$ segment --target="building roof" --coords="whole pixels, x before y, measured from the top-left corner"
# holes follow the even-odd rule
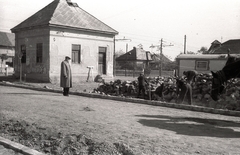
[[[222,43],[217,40],[214,41],[210,44],[219,44],[220,45]]]
[[[141,48],[137,48],[135,46],[132,50],[122,55],[115,59],[118,61],[148,61],[146,60],[152,61],[151,55],[150,52],[146,51]]]
[[[226,54],[228,53],[228,49],[230,49],[230,54],[240,54],[240,39],[231,39],[233,40],[229,40],[223,43],[218,46],[214,46],[214,48],[212,44],[211,47],[209,49],[208,53],[215,54]]]
[[[10,47],[14,47],[15,45],[15,34],[14,33],[0,32],[0,46]]]
[[[78,29],[86,31],[97,32],[101,33],[114,34],[114,35],[119,33],[118,32],[99,20],[78,6],[77,3],[74,3],[69,0],[54,0],[54,1],[33,15],[13,28],[11,29],[13,33],[14,32],[20,29],[36,27],[37,26],[53,26],[69,28]]]
[[[151,63],[159,62],[161,60],[160,56],[156,54],[152,54],[151,57],[153,61]],[[161,54],[163,62],[168,62],[166,63],[173,62],[163,54]]]

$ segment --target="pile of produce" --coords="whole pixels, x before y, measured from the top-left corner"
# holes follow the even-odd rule
[[[211,80],[213,76],[210,74],[198,74],[195,79],[197,79],[192,83],[193,95],[193,103],[194,105],[210,107],[221,109],[240,110],[240,79],[232,79],[228,81],[225,85],[225,89],[222,95],[220,100],[216,102],[212,100],[211,96],[210,96],[212,84]],[[158,100],[168,102],[175,103],[178,95],[177,96],[176,77],[161,77],[147,77],[148,84],[146,86],[146,93],[144,99]],[[133,98],[136,98],[138,94],[138,83],[137,79],[133,81],[128,81],[116,80],[112,82],[107,83],[103,82],[99,87],[93,90],[93,93],[98,93],[104,95],[117,96]],[[163,95],[163,99],[153,95],[156,88],[160,86],[163,82],[164,84]]]

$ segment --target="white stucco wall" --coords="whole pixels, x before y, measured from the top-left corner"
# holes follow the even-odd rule
[[[80,81],[86,81],[88,74],[88,70],[87,66],[93,66],[92,74],[94,78],[98,73],[98,57],[99,47],[106,47],[107,51],[106,52],[106,65],[107,71],[106,69],[107,74],[102,77],[109,78],[113,77],[113,53],[114,49],[113,36],[99,35],[96,36],[96,32],[95,34],[78,31],[52,28],[50,32],[50,71],[49,71],[52,83],[59,81],[60,71],[60,64],[64,59],[66,55],[71,57],[72,51],[72,44],[81,45],[81,64],[71,64],[71,66],[73,77],[73,81],[77,82]]]
[[[183,75],[183,71],[194,70],[195,70],[195,60],[179,60],[179,76],[182,76]]]
[[[211,71],[215,71],[214,72],[222,69],[224,66],[226,62],[226,59],[216,59],[210,60],[209,58],[208,62],[209,60],[209,70],[198,70],[197,69],[198,73],[210,73]],[[184,59],[185,60],[179,60],[179,76],[182,76],[183,75],[183,71],[193,70],[197,70],[194,68],[196,68],[196,61],[199,61],[200,59],[195,60],[193,59],[188,60]],[[205,58],[204,60],[206,60]]]
[[[26,63],[22,64],[22,75],[26,74],[27,79],[31,79],[55,83],[59,82],[60,74],[60,66],[66,55],[71,57],[72,53],[72,44],[76,44],[81,45],[81,64],[71,64],[73,79],[74,82],[82,81],[86,81],[88,74],[88,70],[87,66],[93,66],[92,74],[94,78],[98,73],[98,59],[99,47],[106,47],[106,75],[103,75],[103,78],[113,78],[113,56],[114,48],[113,35],[100,34],[67,29],[43,27],[39,27],[34,29],[23,30],[15,33],[16,41],[15,49],[16,51],[16,58],[14,63],[14,67],[16,72],[16,76],[20,76],[20,60],[18,57],[18,55],[21,50],[21,45],[26,45]],[[43,43],[43,63],[36,63],[36,43]]]
[[[49,79],[49,71],[48,73],[49,67],[49,29],[47,28],[37,28],[39,29],[35,29],[25,30],[15,33],[16,44],[15,45],[16,55],[15,63],[14,67],[16,76],[20,76],[20,60],[18,56],[20,51],[21,51],[21,45],[26,45],[26,63],[22,63],[22,74],[24,75],[26,74],[27,79],[31,79],[43,81],[48,81]],[[43,62],[41,63],[37,63],[36,60],[36,44],[38,43],[42,43],[43,45]]]
[[[209,62],[210,70],[215,72],[216,71],[221,70],[224,66],[226,64],[226,60],[220,59],[222,60],[212,60]]]

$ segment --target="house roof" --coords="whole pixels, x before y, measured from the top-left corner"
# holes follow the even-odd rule
[[[234,40],[229,40],[223,43],[216,47],[212,47],[212,45],[209,50],[209,53],[214,54],[226,54],[228,53],[228,49],[230,49],[230,54],[240,54],[240,39],[232,39]]]
[[[15,34],[11,33],[4,32],[0,32],[0,46],[10,47],[14,47],[15,45]]]
[[[118,61],[145,61],[149,60],[150,61],[152,60],[150,52],[146,51],[141,48],[137,48],[135,46],[132,50],[122,55],[115,59]]]
[[[214,41],[210,44],[219,44],[220,45],[222,43],[217,40]]]
[[[159,62],[161,60],[160,56],[156,54],[152,54],[151,57],[153,61],[151,63],[155,62]],[[165,56],[166,55],[161,54],[163,62],[173,62]]]
[[[20,29],[36,27],[37,26],[54,26],[70,28],[78,29],[86,31],[90,31],[102,33],[113,34],[118,34],[118,32],[107,25],[90,14],[78,6],[77,3],[74,3],[69,0],[54,0],[54,1],[33,15],[13,28],[11,29],[13,33],[14,32]]]

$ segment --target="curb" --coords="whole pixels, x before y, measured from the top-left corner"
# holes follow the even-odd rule
[[[207,107],[197,106],[180,104],[164,102],[157,101],[153,101],[141,99],[133,98],[127,98],[115,96],[104,95],[91,93],[73,92],[68,92],[70,93],[68,94],[81,96],[95,98],[108,99],[118,101],[129,102],[141,104],[146,104],[150,105],[166,107],[180,109],[193,111],[209,113],[216,114],[231,116],[235,116],[240,117],[240,111],[236,111],[220,109],[216,109]],[[0,82],[0,85],[4,86],[8,86],[22,88],[40,91],[44,91],[58,93],[62,93],[62,91],[61,90],[57,90],[44,88],[40,88],[28,86],[20,85],[13,84],[9,82]]]
[[[25,146],[15,142],[9,140],[2,137],[0,137],[0,144],[7,148],[11,149],[17,152],[21,153],[25,155],[44,155],[46,154],[37,151]]]

